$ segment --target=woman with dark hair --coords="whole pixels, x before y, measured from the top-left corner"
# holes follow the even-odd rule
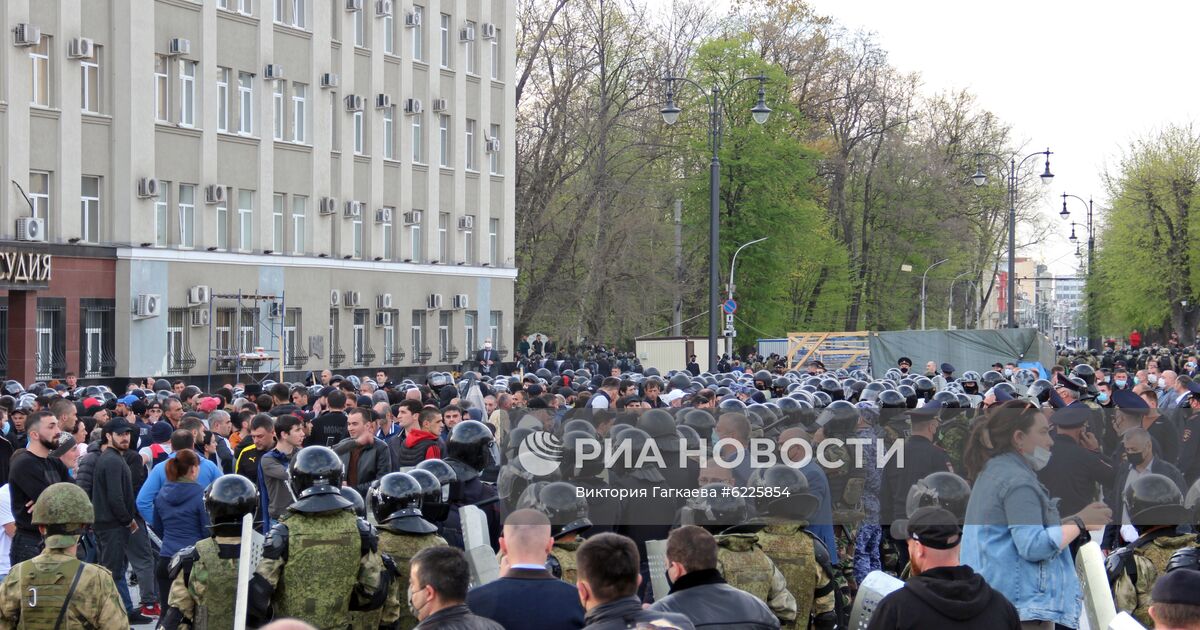
[[[199,455],[192,449],[183,449],[163,463],[167,481],[154,499],[153,521],[151,527],[161,540],[160,552],[155,569],[155,578],[158,583],[158,592],[164,603],[170,588],[168,572],[170,562],[175,553],[209,536],[208,529],[209,521],[203,498],[204,489],[196,482],[200,467]]]
[[[1008,401],[994,408],[973,428],[964,459],[974,486],[968,503],[961,552],[961,562],[974,568],[994,588],[1004,594],[1017,609],[1024,629],[1050,630],[1056,624],[1076,628],[1081,612],[1081,589],[1068,545],[1078,537],[1108,524],[1112,512],[1101,502],[1092,503],[1076,514],[1060,519],[1056,502],[1040,483],[1035,473],[1048,463],[1053,442],[1046,415],[1034,404],[1024,401]]]

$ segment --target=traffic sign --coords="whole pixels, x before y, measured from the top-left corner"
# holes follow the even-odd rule
[[[727,326],[732,328],[732,327],[734,323],[734,315],[730,313],[726,313],[726,322]]]
[[[733,299],[729,299],[722,304],[722,308],[725,313],[731,315],[737,311],[738,305]]]

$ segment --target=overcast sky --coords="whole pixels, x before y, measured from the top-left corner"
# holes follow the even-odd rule
[[[1070,273],[1075,267],[1074,246],[1067,241],[1069,227],[1058,216],[1062,192],[1095,198],[1097,207],[1106,203],[1102,174],[1117,162],[1130,141],[1171,123],[1190,124],[1200,107],[1200,84],[1192,75],[1196,24],[1200,23],[1200,3],[1149,1],[1134,3],[1098,0],[1012,0],[1001,4],[938,0],[808,0],[815,9],[848,28],[872,31],[896,68],[921,73],[924,93],[966,88],[978,96],[979,104],[1012,125],[1015,139],[1026,143],[1027,152],[1049,148],[1055,153],[1050,164],[1056,176],[1046,195],[1044,212],[1052,214],[1062,233],[1033,255],[1049,263],[1054,273]],[[1073,200],[1068,203],[1075,221],[1084,222],[1084,205]],[[731,0],[708,0],[717,7],[729,7]]]

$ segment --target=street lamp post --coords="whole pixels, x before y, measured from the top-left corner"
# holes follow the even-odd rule
[[[720,165],[719,153],[723,130],[721,88],[713,86],[704,98],[709,108],[709,143],[711,151],[710,176],[709,301],[709,331],[708,338],[709,370],[716,373],[718,360],[717,345],[719,310],[718,306],[719,286],[718,260],[719,256],[719,199]],[[706,89],[695,81],[684,77],[666,77],[666,104],[660,111],[665,123],[672,126],[677,121],[682,110],[674,101],[676,80],[687,83],[704,93]],[[728,87],[729,92],[742,83],[756,79],[759,83],[757,104],[750,110],[755,122],[761,125],[766,123],[772,110],[765,104],[765,85],[768,79],[762,75],[740,79]]]
[[[927,275],[933,268],[942,264],[948,261],[948,259],[941,259],[928,267],[923,274],[922,278],[921,295],[921,330],[926,330],[925,318],[926,302],[926,283]]]
[[[737,248],[732,256],[730,269],[727,286],[727,300],[733,300],[735,287],[734,278],[737,258],[742,250],[751,245],[767,240],[768,237],[763,237],[744,244]],[[732,354],[731,346],[732,344],[732,336],[727,334],[726,337],[726,354]],[[730,314],[730,325],[726,327],[732,330],[732,314]]]
[[[952,281],[949,292],[947,324],[947,330],[953,329],[952,328],[953,290],[955,285],[959,278],[961,278],[973,272],[970,271],[964,271],[956,276]],[[966,324],[966,320],[964,315],[964,327]]]
[[[1070,213],[1067,207],[1067,198],[1073,198],[1087,205],[1087,212],[1086,225],[1071,222],[1071,241],[1076,242],[1074,227],[1078,225],[1086,228],[1088,237],[1087,264],[1087,286],[1088,300],[1085,318],[1087,323],[1088,345],[1089,349],[1099,349],[1100,336],[1096,327],[1094,289],[1094,255],[1095,245],[1093,215],[1093,202],[1090,197],[1086,201],[1081,197],[1063,192],[1063,206],[1060,216],[1064,219],[1069,219]]]
[[[1007,177],[1009,209],[1008,234],[1009,246],[1007,292],[1007,328],[1018,328],[1015,313],[1015,262],[1016,244],[1015,240],[1016,220],[1016,198],[1019,168],[1029,159],[1041,155],[1045,156],[1045,167],[1040,177],[1043,183],[1048,185],[1054,177],[1049,168],[1049,156],[1053,153],[1048,149],[1042,152],[1031,153],[1018,162],[1015,155],[1007,159],[995,154],[987,153],[976,153],[977,171],[971,178],[977,187],[987,184],[987,176],[982,170],[981,157],[990,157],[1007,166]]]

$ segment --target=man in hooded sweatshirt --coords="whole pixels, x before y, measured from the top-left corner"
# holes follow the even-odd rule
[[[929,506],[918,509],[909,519],[897,521],[892,527],[892,538],[907,541],[912,575],[903,587],[889,594],[881,600],[870,620],[868,630],[911,630],[935,628],[939,630],[1020,630],[1021,622],[1014,606],[1000,593],[992,589],[981,576],[959,561],[959,545],[962,535],[961,527],[952,513],[940,507]]]

